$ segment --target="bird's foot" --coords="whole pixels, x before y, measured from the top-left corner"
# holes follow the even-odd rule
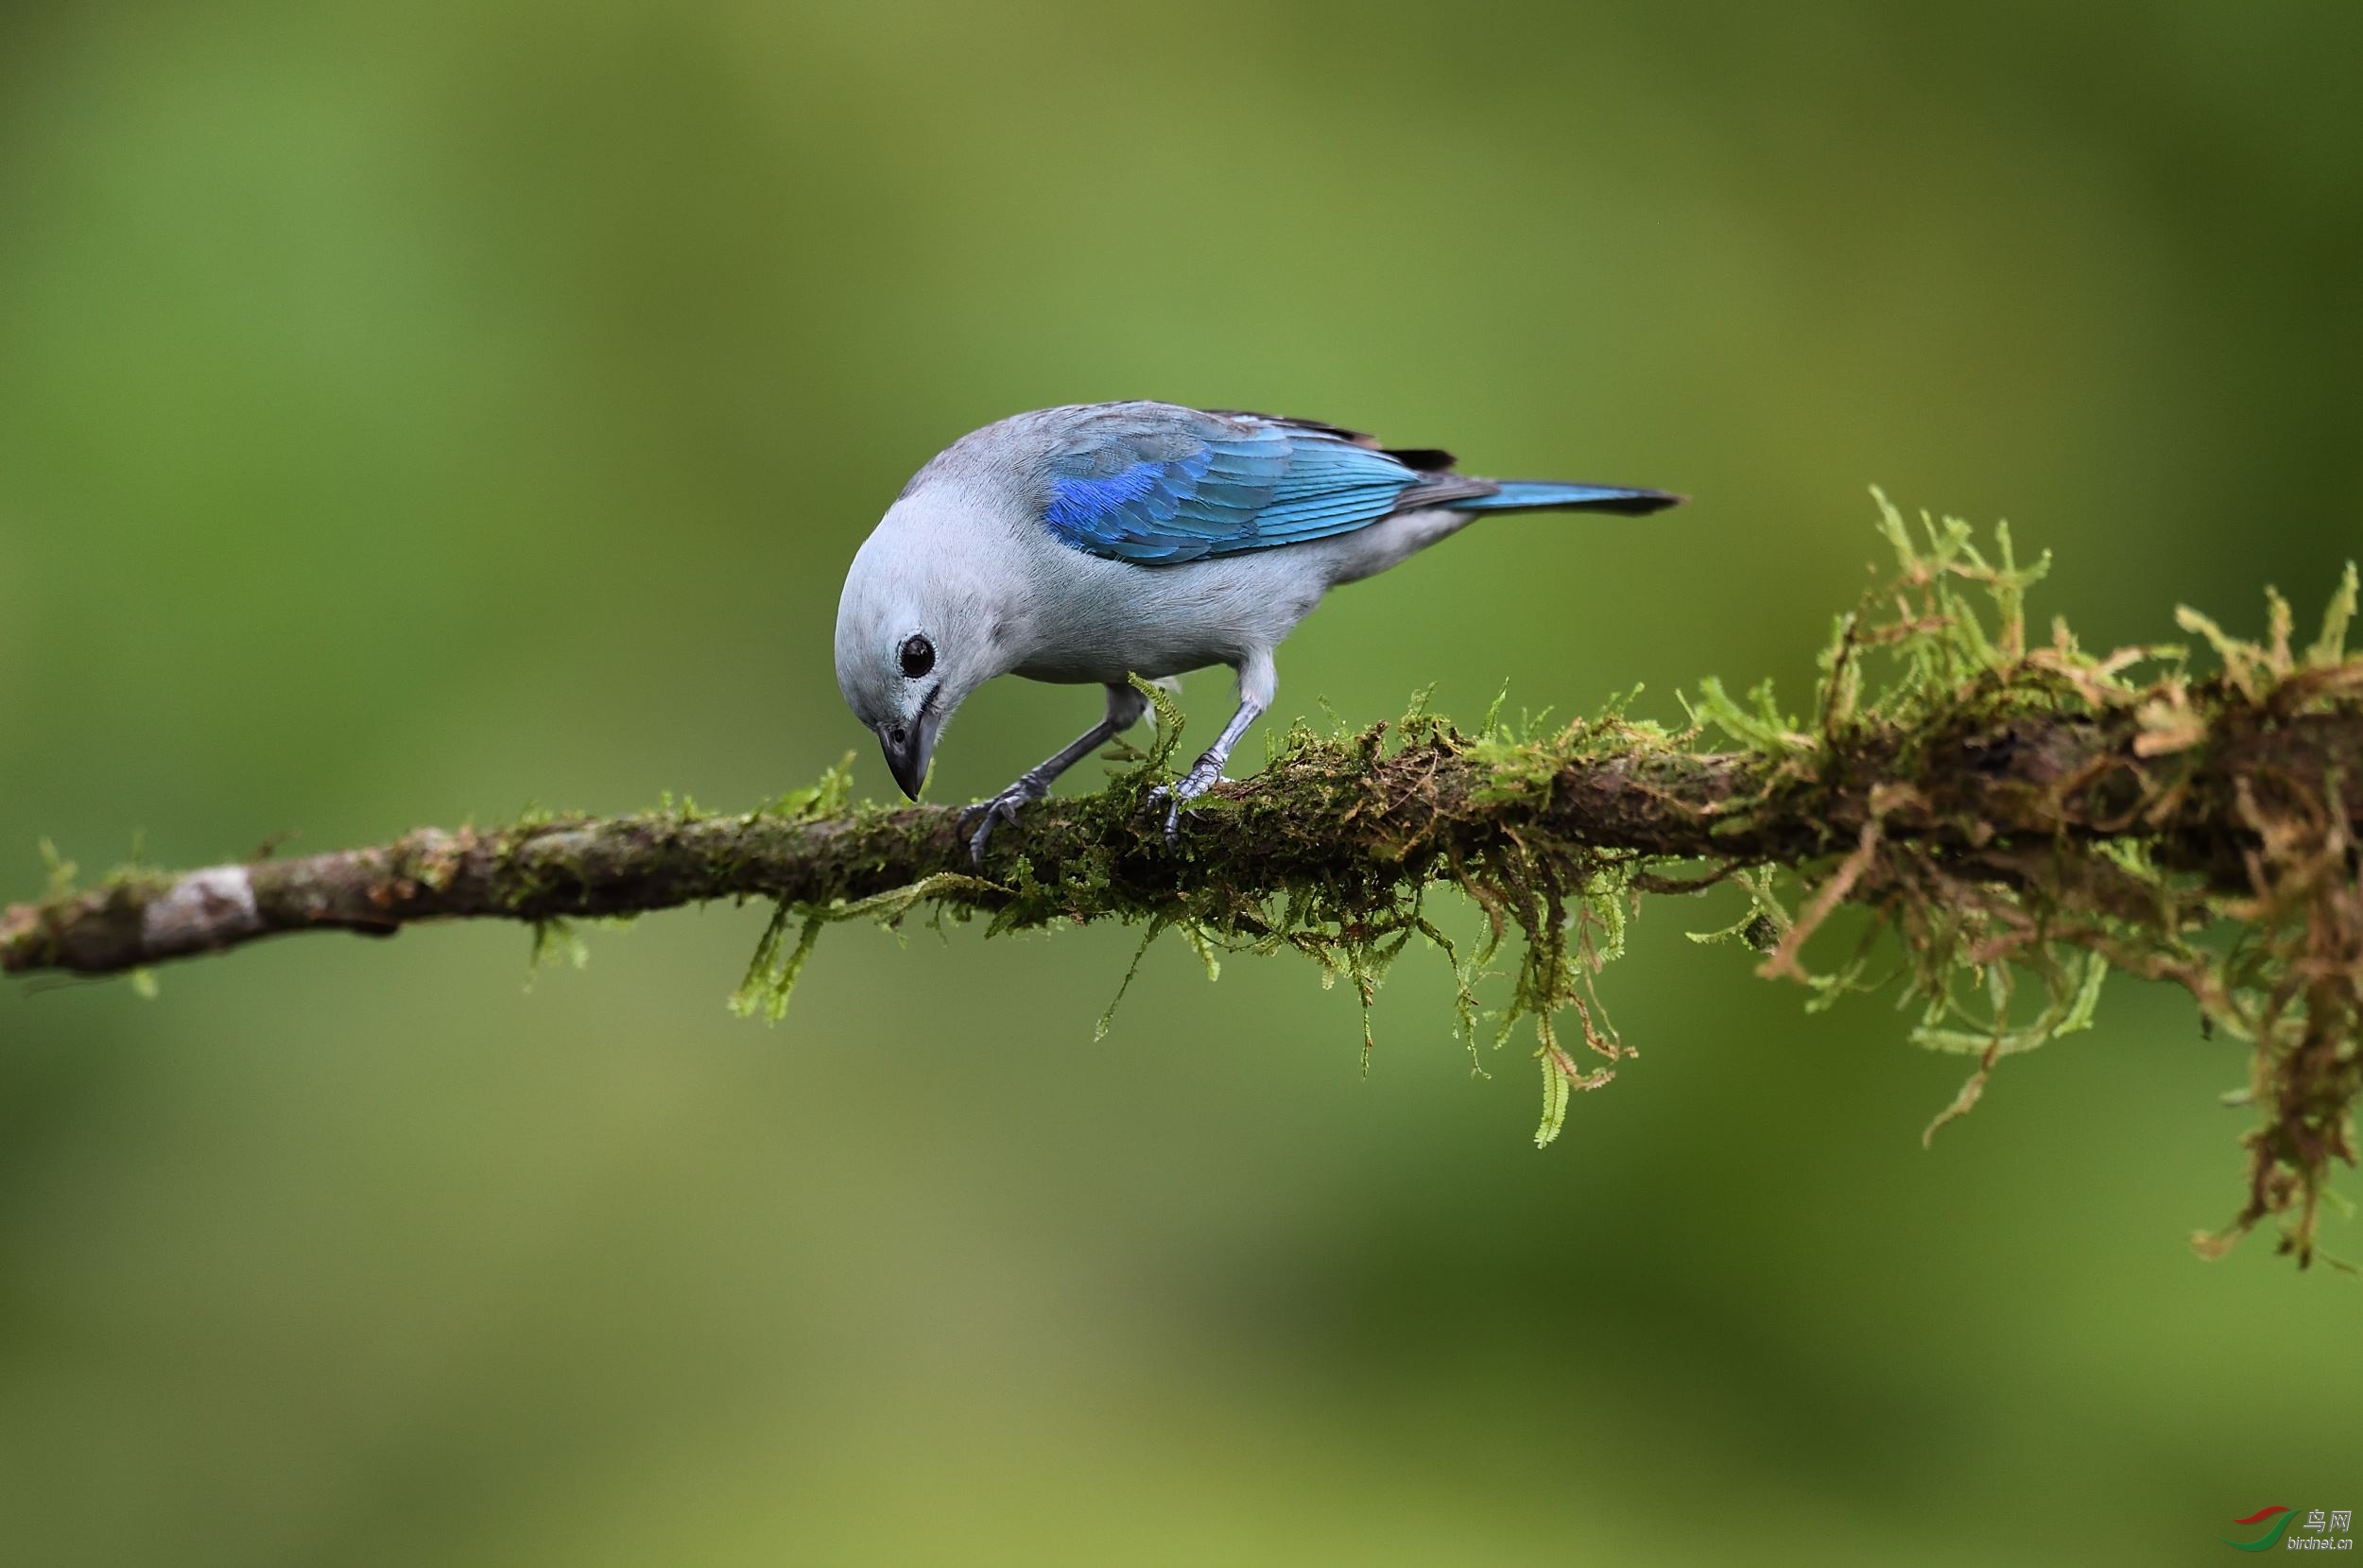
[[[973,822],[976,825],[969,842],[972,861],[978,870],[982,870],[988,844],[997,823],[1006,822],[1015,825],[1019,806],[1045,798],[1049,783],[1028,772],[996,796],[963,808],[958,820],[958,831],[968,833]]]
[[[1180,812],[1183,802],[1203,795],[1217,783],[1225,782],[1220,760],[1202,756],[1189,772],[1172,784],[1156,786],[1148,792],[1148,799],[1167,801],[1164,834],[1168,848],[1178,848]]]

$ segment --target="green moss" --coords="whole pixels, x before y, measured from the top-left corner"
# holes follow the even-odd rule
[[[532,943],[528,968],[535,971],[561,963],[577,970],[582,969],[588,963],[589,950],[576,924],[561,918],[532,921],[530,927]]]
[[[1783,933],[1761,973],[1806,982],[1824,1002],[1859,986],[1865,947],[1832,969],[1807,968],[1799,954],[1840,899],[1870,906],[1903,949],[1906,998],[1921,1009],[1913,1043],[1975,1059],[1974,1070],[1927,1134],[1975,1106],[2000,1060],[2089,1027],[2111,970],[2183,985],[2209,1024],[2253,1044],[2251,1099],[2271,1113],[2249,1137],[2251,1197],[2226,1230],[2196,1238],[2212,1254],[2268,1215],[2284,1219],[2283,1247],[2304,1261],[2314,1255],[2319,1198],[2331,1163],[2352,1162],[2362,920],[2354,891],[2354,853],[2335,771],[2325,799],[2244,796],[2251,886],[2232,891],[2196,870],[2170,868],[2139,833],[2086,843],[2062,840],[2004,860],[1963,860],[1869,831],[1855,852],[1817,880],[1769,869],[1749,885],[1756,910]],[[2349,564],[2314,644],[2294,655],[2289,605],[2268,591],[2266,639],[2244,641],[2186,607],[2177,623],[2204,638],[2222,664],[2211,689],[2189,675],[2185,649],[2168,644],[2090,656],[2059,623],[2047,646],[2028,646],[2024,595],[2049,563],[2017,567],[2006,527],[1989,561],[1958,520],[1923,520],[1919,539],[1881,496],[1882,529],[1897,555],[1898,577],[1840,623],[1823,663],[1820,738],[1776,735],[1768,695],[1744,712],[1710,688],[1702,714],[1745,745],[1808,774],[1837,738],[1891,737],[1906,779],[1934,742],[1973,730],[1991,734],[2015,715],[2074,713],[2134,725],[2137,754],[2157,760],[2157,772],[2128,780],[2121,813],[2129,824],[2163,818],[2192,779],[2175,765],[2258,713],[2294,718],[2363,693],[2363,664],[2345,661],[2343,636],[2356,599],[2356,568]],[[1808,896],[1803,918],[1791,922],[1774,890],[1785,885]],[[1898,810],[1930,803],[1901,784]],[[1866,693],[1865,663],[1884,664],[1884,677]],[[1982,824],[1964,822],[1957,832],[1976,843]]]
[[[1897,950],[1911,1043],[1971,1060],[1961,1090],[1929,1123],[1928,1135],[1978,1104],[2001,1061],[2089,1028],[2112,972],[2178,983],[2209,1025],[2251,1044],[2250,1197],[2209,1251],[2269,1215],[2301,1261],[2314,1256],[2317,1210],[2332,1164],[2352,1161],[2363,904],[2339,776],[2316,799],[2259,787],[2234,803],[2244,833],[2238,880],[2151,830],[2204,782],[2195,762],[2252,729],[2363,700],[2363,663],[2344,654],[2358,594],[2350,565],[2311,644],[2297,651],[2290,607],[2272,594],[2262,640],[2247,641],[2188,609],[2177,617],[2220,666],[2199,676],[2178,644],[2086,653],[2063,624],[2030,638],[2026,606],[2050,558],[2021,565],[2006,526],[1985,542],[1958,519],[1906,518],[1876,496],[1894,574],[1834,624],[1811,702],[1792,713],[1766,682],[1736,698],[1716,679],[1700,681],[1679,731],[1628,715],[1638,688],[1586,720],[1503,719],[1504,696],[1472,733],[1429,712],[1424,692],[1390,725],[1291,725],[1267,739],[1268,784],[1191,803],[1199,827],[1146,871],[1140,856],[1148,790],[1170,776],[1183,723],[1164,690],[1142,683],[1156,722],[1147,750],[1118,746],[1110,785],[1065,815],[1054,853],[996,865],[992,879],[944,873],[873,897],[781,903],[732,1006],[777,1019],[824,925],[860,919],[894,927],[922,907],[940,921],[990,910],[989,934],[1103,919],[1144,928],[1116,1001],[1157,938],[1177,931],[1216,973],[1220,954],[1298,952],[1358,998],[1365,1066],[1376,1046],[1376,996],[1390,968],[1414,942],[1444,959],[1472,1070],[1526,1029],[1544,1087],[1538,1146],[1561,1134],[1575,1093],[1603,1087],[1632,1050],[1612,1025],[1597,987],[1644,896],[1731,884],[1746,902],[1730,925],[1693,938],[1754,949],[1760,974],[1802,986],[1815,1011],[1875,987],[1873,956]],[[1960,785],[1982,746],[2009,745],[2015,721],[2067,717],[2126,736],[2140,764],[2105,782],[2119,820],[2107,833],[2027,842],[1977,814],[2000,798]],[[1735,793],[1699,805],[1719,853],[1688,862],[1586,847],[1578,824],[1549,827],[1554,796],[1574,765],[1610,758],[1647,786],[1652,767],[1697,768],[1697,744],[1723,743]],[[851,818],[876,833],[903,820],[850,804],[850,758],[813,787],[784,796],[747,820]],[[1479,939],[1456,942],[1427,909],[1436,889],[1457,889],[1484,918]],[[1829,828],[1816,803],[1867,786],[1868,820]],[[1841,944],[1830,919],[1844,905],[1871,915]],[[1491,815],[1515,817],[1520,832],[1472,831]],[[2036,784],[2015,820],[2041,819]],[[1776,819],[1788,836],[1768,849],[1764,823]]]
[[[2031,635],[2026,603],[2049,563],[2020,564],[2009,530],[1903,514],[1878,497],[1878,530],[1895,562],[1890,577],[1833,624],[1810,700],[1792,707],[1770,686],[1700,681],[1678,729],[1632,715],[1638,687],[1586,719],[1505,718],[1506,690],[1473,732],[1431,713],[1423,692],[1392,722],[1268,730],[1264,775],[1194,802],[1178,851],[1164,844],[1151,790],[1172,775],[1183,723],[1163,688],[1143,686],[1155,719],[1147,748],[1113,746],[1114,777],[1097,796],[1046,803],[997,842],[990,876],[968,870],[955,812],[854,802],[848,757],[816,783],[739,816],[716,816],[685,799],[611,821],[534,810],[506,829],[420,830],[390,845],[253,867],[259,919],[225,915],[198,941],[336,926],[375,931],[439,916],[503,916],[534,923],[536,961],[582,956],[579,921],[722,897],[776,905],[733,1007],[778,1019],[827,925],[987,919],[987,935],[1105,920],[1141,927],[1139,956],[1172,931],[1216,974],[1225,954],[1295,951],[1356,996],[1365,1069],[1379,1045],[1378,992],[1409,949],[1442,958],[1473,1073],[1517,1039],[1544,1079],[1538,1145],[1562,1133],[1575,1094],[1605,1086],[1632,1053],[1604,1007],[1600,980],[1646,898],[1730,887],[1742,902],[1728,924],[1693,939],[1751,949],[1762,976],[1801,986],[1811,1012],[1893,983],[1919,1048],[1965,1058],[1968,1073],[1927,1133],[1977,1106],[2003,1063],[2088,1028],[2113,974],[2180,985],[2204,1026],[2248,1048],[2248,1194],[2228,1226],[2199,1240],[2211,1253],[2268,1218],[2301,1262],[2317,1255],[2317,1219],[2337,1165],[2354,1163],[2353,1111],[2363,1088],[2363,873],[2354,805],[2363,774],[2363,661],[2346,653],[2359,586],[2350,564],[2310,641],[2278,592],[2252,638],[2186,607],[2175,618],[2192,642],[2088,652],[2062,623]],[[74,868],[46,844],[51,897],[0,911],[0,958],[9,968],[114,973],[147,962],[156,901],[186,894],[177,922],[217,894],[133,862],[77,893]],[[1460,903],[1483,922],[1474,938],[1447,936],[1435,901]]]

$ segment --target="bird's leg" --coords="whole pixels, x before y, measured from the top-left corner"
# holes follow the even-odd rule
[[[1027,771],[994,797],[963,809],[958,824],[963,833],[981,813],[970,843],[972,861],[981,870],[987,847],[997,821],[1015,824],[1018,806],[1044,798],[1052,782],[1113,737],[1136,722],[1147,707],[1147,701],[1132,686],[1109,684],[1106,715],[1101,721],[1062,750]]]
[[[1267,711],[1276,691],[1276,674],[1268,650],[1244,661],[1239,667],[1239,705],[1213,744],[1185,774],[1169,786],[1162,785],[1150,792],[1151,799],[1164,798],[1167,803],[1165,836],[1169,847],[1178,846],[1179,815],[1182,802],[1202,795],[1223,778],[1222,769],[1248,727]]]

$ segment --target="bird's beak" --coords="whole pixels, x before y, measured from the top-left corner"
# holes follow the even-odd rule
[[[915,724],[905,731],[905,744],[898,747],[886,731],[879,733],[887,764],[897,784],[909,799],[917,801],[927,775],[940,722],[934,714],[923,714]]]

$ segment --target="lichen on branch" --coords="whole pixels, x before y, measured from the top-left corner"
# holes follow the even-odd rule
[[[855,804],[843,769],[750,813],[716,816],[685,804],[617,818],[543,817],[494,829],[421,830],[385,846],[174,874],[133,866],[81,890],[60,862],[47,897],[0,912],[0,969],[117,974],[281,933],[337,929],[385,936],[424,919],[501,918],[531,922],[543,941],[572,922],[716,900],[768,900],[776,909],[733,1005],[777,1017],[825,925],[850,920],[985,919],[989,933],[1108,920],[1178,933],[1202,956],[1294,949],[1355,988],[1366,1023],[1387,967],[1416,942],[1447,961],[1473,1062],[1528,1025],[1544,1096],[1538,1144],[1557,1136],[1574,1093],[1606,1084],[1626,1054],[1595,989],[1639,900],[1731,884],[1747,902],[1741,919],[1700,941],[1739,940],[1759,951],[1758,974],[1810,988],[1815,1008],[1872,986],[1874,965],[1895,967],[1919,1012],[1915,1042],[1969,1059],[1966,1082],[1928,1132],[1974,1107],[2001,1060],[2087,1026],[2112,973],[2178,984],[2202,1021],[2251,1044],[2248,1191],[2228,1227],[2199,1240],[2212,1253],[2268,1217],[2301,1262],[2310,1260],[2331,1169],[2352,1163],[2363,1018],[2363,663],[2344,650],[2357,583],[2351,564],[2312,642],[2300,648],[2289,604],[2269,593],[2264,637],[2244,641],[2190,609],[2177,618],[2205,651],[2165,645],[2087,653],[2062,624],[2030,637],[2024,599],[2048,561],[2021,566],[2003,529],[1989,555],[1963,523],[1905,519],[1880,498],[1895,575],[1836,625],[1809,708],[1789,714],[1767,683],[1739,698],[1707,680],[1677,729],[1610,710],[1554,730],[1486,719],[1465,731],[1423,710],[1352,733],[1293,728],[1272,741],[1266,769],[1200,800],[1175,852],[1144,797],[1167,772],[1181,723],[1159,690],[1156,743],[1098,795],[1033,805],[976,871],[951,808]],[[1484,915],[1481,938],[1457,943],[1431,916],[1438,893],[1464,895]],[[1481,995],[1496,963],[1508,964],[1508,996],[1489,1012]],[[1843,952],[1831,918],[1847,906],[1866,911]]]

